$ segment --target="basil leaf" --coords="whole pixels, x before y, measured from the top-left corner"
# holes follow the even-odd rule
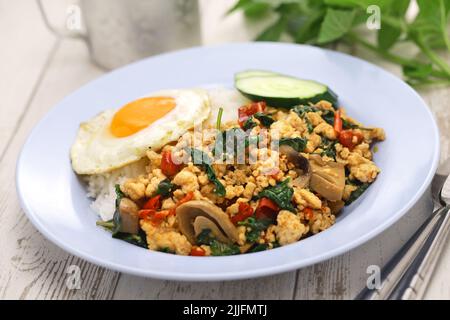
[[[164,197],[169,196],[174,186],[169,179],[164,179],[159,183],[156,191],[156,195],[160,195]]]
[[[316,107],[308,105],[297,105],[299,106],[295,106],[292,110],[300,116],[298,117],[302,117],[303,118],[306,113],[311,112],[315,112],[319,111]]]
[[[215,193],[220,196],[224,196],[226,192],[223,185],[218,179],[215,174],[214,170],[211,165],[212,161],[207,154],[200,150],[192,148],[186,148],[187,153],[191,155],[192,160],[195,165],[202,167],[205,171],[207,175],[209,180],[215,185]]]
[[[333,126],[334,124],[334,112],[330,110],[326,110],[322,112],[322,117],[324,120],[324,121]]]
[[[298,152],[302,152],[305,148],[307,143],[307,140],[303,138],[297,137],[295,138],[281,138],[279,141],[279,145],[287,145],[291,147],[296,151]]]
[[[279,19],[273,24],[266,28],[262,33],[257,36],[255,40],[258,41],[278,41],[285,30],[288,22],[288,20],[285,16],[281,15]]]
[[[250,217],[242,221],[238,222],[238,225],[243,226],[250,228],[250,231],[246,231],[246,241],[250,243],[254,243],[255,242],[259,239],[261,232],[267,229],[271,223],[272,222],[268,219],[255,219],[254,217]]]
[[[342,122],[343,129],[354,129],[359,128],[359,126],[348,121],[348,120],[341,118]]]
[[[334,159],[335,161],[336,157],[336,151],[335,146],[337,142],[337,141],[330,140],[324,137],[322,137],[322,142],[320,147],[323,149],[321,156],[327,156]]]
[[[295,209],[291,203],[294,191],[288,184],[290,179],[288,178],[283,181],[278,183],[274,186],[267,187],[259,193],[257,197],[260,199],[264,197],[268,198],[276,203],[280,209],[288,210],[295,213]]]
[[[196,240],[196,244],[199,245],[210,245],[215,239],[213,235],[212,234],[210,229],[204,229],[197,235]]]
[[[116,198],[115,203],[115,211],[113,217],[114,228],[112,229],[112,233],[113,237],[117,234],[118,234],[121,228],[121,217],[119,209],[119,206],[122,199],[125,195],[124,194],[121,190],[119,184],[116,184],[115,187]]]
[[[240,250],[238,246],[234,244],[227,244],[220,242],[217,240],[213,240],[210,245],[211,251],[211,255],[216,256],[224,256],[240,254]]]
[[[317,41],[319,44],[323,44],[331,42],[336,40],[342,37],[349,32],[352,26],[356,14],[356,10],[344,10],[338,9],[328,8],[321,26]]]
[[[344,204],[349,205],[356,200],[369,188],[370,184],[371,183],[363,183],[357,186],[359,187],[351,193],[349,197]]]
[[[269,115],[265,114],[261,112],[258,112],[253,115],[253,116],[260,121],[260,122],[264,127],[269,128],[274,121],[272,117]]]
[[[249,117],[244,123],[243,125],[243,129],[245,130],[249,130],[257,126],[256,122],[253,119],[253,117]]]
[[[305,118],[304,120],[305,120],[308,132],[310,134],[312,133],[314,128],[313,127],[312,123],[308,120],[310,119]]]

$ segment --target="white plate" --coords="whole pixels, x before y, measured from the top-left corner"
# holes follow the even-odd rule
[[[343,253],[374,237],[400,218],[418,199],[430,183],[437,166],[439,151],[438,129],[431,113],[419,95],[401,80],[376,66],[348,55],[308,46],[273,43],[244,43],[207,47],[199,47],[152,57],[114,71],[82,87],[55,106],[35,128],[23,148],[17,167],[17,189],[23,207],[30,220],[46,237],[65,250],[89,261],[115,270],[138,275],[164,279],[191,280],[227,280],[262,276],[291,270],[313,264]],[[151,91],[167,88],[206,86],[213,84],[232,85],[233,74],[244,69],[266,69],[322,82],[329,85],[339,96],[341,105],[345,106],[350,115],[368,125],[382,127],[386,130],[387,140],[377,145],[379,150],[375,155],[375,161],[382,171],[377,180],[360,199],[344,210],[334,226],[319,234],[296,243],[269,251],[236,256],[199,258],[179,256],[146,250],[112,238],[110,234],[95,225],[97,217],[90,209],[85,189],[71,169],[69,151],[80,123],[105,109],[120,106]]]

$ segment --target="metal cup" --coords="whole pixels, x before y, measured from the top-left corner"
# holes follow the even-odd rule
[[[81,37],[87,42],[92,60],[98,65],[107,69],[112,69],[146,57],[152,55],[181,48],[199,45],[201,41],[201,33],[198,0],[80,0],[80,9],[85,31],[66,32],[68,30],[58,30],[49,24],[42,2],[40,7],[47,24],[53,32],[59,36],[68,37]]]

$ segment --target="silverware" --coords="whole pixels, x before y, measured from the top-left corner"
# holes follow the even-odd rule
[[[420,299],[423,295],[430,277],[434,269],[446,238],[450,229],[450,218],[448,214],[450,207],[450,176],[445,176],[441,174],[436,174],[433,180],[432,185],[433,198],[435,203],[435,210],[431,216],[425,221],[412,237],[386,265],[381,272],[381,285],[379,289],[372,290],[365,288],[359,293],[355,299],[373,300],[384,299]]]

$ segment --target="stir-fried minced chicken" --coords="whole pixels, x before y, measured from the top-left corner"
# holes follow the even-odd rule
[[[244,116],[237,121],[220,125],[220,131],[240,130],[246,133],[244,147],[247,158],[254,157],[255,161],[218,163],[214,161],[197,163],[194,159],[195,153],[203,153],[211,160],[220,158],[230,160],[228,152],[216,147],[218,134],[202,135],[200,146],[192,144],[199,132],[193,130],[186,133],[176,144],[166,145],[160,150],[148,150],[147,155],[148,160],[147,173],[124,182],[119,186],[123,196],[135,202],[139,208],[139,224],[146,236],[146,245],[149,249],[185,255],[205,256],[212,255],[225,255],[259,251],[293,243],[331,227],[335,222],[336,216],[343,206],[350,203],[360,196],[376,178],[380,170],[373,161],[371,147],[374,142],[386,139],[384,132],[381,128],[368,128],[348,116],[342,108],[336,110],[325,100],[314,105],[298,106],[290,110],[266,107],[264,103],[255,103],[242,107]],[[250,148],[248,141],[258,136],[258,143],[266,142],[266,147]],[[268,143],[275,140],[279,142],[279,150],[271,149]],[[175,163],[175,158],[188,159],[183,163]],[[253,113],[256,104],[258,113]]]

